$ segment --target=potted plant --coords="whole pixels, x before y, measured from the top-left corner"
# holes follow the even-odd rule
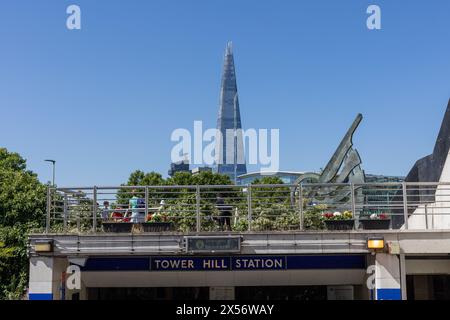
[[[106,222],[102,222],[102,224],[104,232],[123,233],[130,233],[132,230],[133,223],[129,222],[127,222],[117,221],[111,220]]]
[[[144,233],[145,232],[155,232],[170,231],[174,230],[174,225],[172,222],[168,221],[169,219],[167,214],[157,212],[153,214],[148,216],[148,220],[144,223],[142,224]]]
[[[390,225],[390,218],[388,214],[384,213],[372,213],[368,218],[360,219],[360,222],[363,228],[363,229],[370,230],[378,230],[389,229]]]
[[[353,215],[351,211],[345,211],[342,213],[338,211],[334,212],[335,213],[327,212],[322,214],[322,218],[324,222],[327,229],[330,230],[352,230],[354,226],[354,222]]]

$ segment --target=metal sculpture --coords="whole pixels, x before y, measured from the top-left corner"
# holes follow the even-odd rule
[[[308,182],[318,183],[317,187],[313,187],[306,191],[306,197],[313,201],[331,204],[340,204],[345,203],[350,200],[351,189],[347,186],[337,185],[334,187],[321,187],[320,184],[329,183],[352,183],[356,184],[365,182],[365,174],[361,167],[361,159],[356,149],[353,149],[353,135],[363,118],[362,114],[358,114],[324,169],[321,173],[306,173],[302,175],[296,180],[296,184]],[[357,187],[354,190],[355,202],[363,202],[363,197],[362,190]]]

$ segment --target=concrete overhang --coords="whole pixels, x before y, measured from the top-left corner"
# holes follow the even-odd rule
[[[52,239],[54,244],[52,256],[72,256],[127,255],[186,255],[184,244],[184,237],[197,235],[208,236],[215,236],[238,235],[242,236],[241,249],[241,254],[353,254],[370,253],[366,246],[368,237],[384,237],[386,243],[397,242],[400,246],[400,252],[407,255],[422,254],[450,254],[450,230],[410,230],[338,231],[282,232],[262,232],[182,233],[115,234],[100,233],[94,234],[32,234],[29,238],[29,255],[38,256],[34,249],[34,244],[41,239]]]

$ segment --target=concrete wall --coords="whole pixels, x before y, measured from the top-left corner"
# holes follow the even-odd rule
[[[395,255],[391,255],[383,253],[377,253],[375,260],[375,283],[376,295],[375,293],[376,300],[401,300],[402,296],[401,291],[401,285],[400,262],[399,257]]]
[[[63,258],[47,257],[31,257],[30,260],[29,300],[57,300],[61,299],[61,280],[62,272],[66,270],[68,263],[67,259]]]
[[[69,263],[66,258],[58,257],[46,257],[43,256],[39,257],[30,257],[29,286],[29,292],[28,296],[29,300],[62,300],[62,285],[66,283],[62,282],[63,272],[66,272]],[[81,277],[81,286],[80,290],[68,290],[66,287],[64,299],[72,300],[72,294],[80,293],[80,299],[86,299],[86,287]]]
[[[399,299],[405,296],[405,274],[421,275],[432,274],[450,274],[450,260],[442,259],[407,259],[402,265],[398,255],[381,252],[371,256],[366,246],[367,238],[371,236],[383,236],[386,243],[394,243],[399,245],[399,253],[407,258],[413,256],[426,255],[430,257],[439,255],[443,257],[450,253],[450,231],[423,230],[419,231],[406,230],[402,231],[389,231],[359,232],[264,233],[243,233],[242,254],[340,254],[367,253],[368,264],[376,267],[374,295],[377,299]],[[86,287],[150,287],[203,286],[214,287],[290,285],[323,285],[332,286],[351,285],[355,286],[354,297],[370,298],[370,292],[365,284],[369,276],[365,270],[308,270],[261,271],[206,271],[162,272],[154,271],[124,272],[84,272],[81,277],[80,299],[86,298]],[[73,235],[36,235],[31,237],[31,248],[36,240],[43,237],[54,239],[55,251],[49,255],[40,255],[31,249],[29,293],[30,299],[60,299],[61,275],[67,268],[69,257],[73,262],[75,257],[80,259],[92,256],[122,256],[127,257],[139,255],[187,255],[183,249],[183,234],[114,235],[99,235],[83,236]],[[418,277],[418,295],[425,297],[425,286]],[[66,298],[70,299],[73,293],[66,290]]]
[[[183,271],[179,272],[175,271],[159,272],[149,271],[127,272],[117,272],[113,271],[107,272],[83,272],[82,277],[85,285],[89,287],[205,287],[214,286],[218,287],[235,286],[280,286],[303,285],[362,285],[365,274],[365,270],[286,270],[276,271],[268,270],[266,271]]]

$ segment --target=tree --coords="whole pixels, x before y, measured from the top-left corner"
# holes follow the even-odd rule
[[[148,186],[149,207],[159,204],[162,199],[166,203],[165,212],[176,225],[179,230],[187,231],[195,229],[196,223],[196,206],[197,202],[195,185],[231,185],[232,183],[228,176],[223,175],[206,171],[195,174],[188,172],[177,172],[171,177],[167,179],[163,179],[159,173],[152,172],[146,173],[140,170],[136,170],[130,174],[127,183],[121,186],[136,186],[135,191],[139,197],[143,197],[144,188],[138,188],[138,186]],[[224,191],[222,188],[213,187],[207,189],[200,197],[200,208],[202,219],[202,225],[211,227],[211,220],[204,218],[211,216],[215,210],[216,195]],[[132,195],[132,190],[129,188],[121,188],[118,192],[116,202],[120,204],[127,204]],[[231,197],[234,191],[230,191],[226,192],[226,196]],[[152,188],[152,186],[167,186],[164,188]]]
[[[273,230],[271,229],[281,230],[299,225],[299,215],[297,209],[291,205],[292,193],[289,187],[283,186],[283,182],[279,177],[273,176],[267,176],[259,179],[255,179],[252,184],[252,199],[253,213],[252,222],[254,230]],[[269,186],[255,186],[257,185],[267,185]],[[271,186],[268,185],[280,185],[282,186]]]
[[[148,173],[146,173],[140,170],[137,170],[131,173],[126,184],[122,184],[122,186],[158,186],[166,184],[166,180],[162,178],[161,174],[153,171]],[[116,202],[117,205],[127,205],[130,199],[134,195],[132,189],[128,188],[120,188],[117,193]],[[153,190],[149,190],[149,197],[152,202],[156,202],[158,197],[157,192],[159,191],[151,189]],[[136,195],[143,198],[145,192],[144,188],[136,188]]]
[[[10,153],[6,148],[0,148],[0,299],[15,299],[20,298],[28,281],[28,260],[26,252],[28,233],[35,228],[42,227],[45,220],[46,194],[46,187],[38,181],[37,175],[30,171],[26,171],[26,160],[16,153]]]
[[[21,157],[18,153],[9,153],[6,148],[0,148],[0,167],[2,170],[23,171],[26,169],[26,160]]]
[[[158,185],[164,185],[165,181],[160,174],[153,171],[146,174],[142,171],[141,170],[137,170],[131,173],[127,183],[128,186],[136,186],[149,185],[153,186]]]
[[[281,186],[274,187],[272,186],[253,186],[252,189],[252,195],[255,203],[259,204],[263,206],[268,206],[283,203],[287,203],[290,199],[290,191],[289,187]],[[274,176],[267,176],[260,179],[255,179],[251,185],[284,185],[283,181],[278,177]]]

